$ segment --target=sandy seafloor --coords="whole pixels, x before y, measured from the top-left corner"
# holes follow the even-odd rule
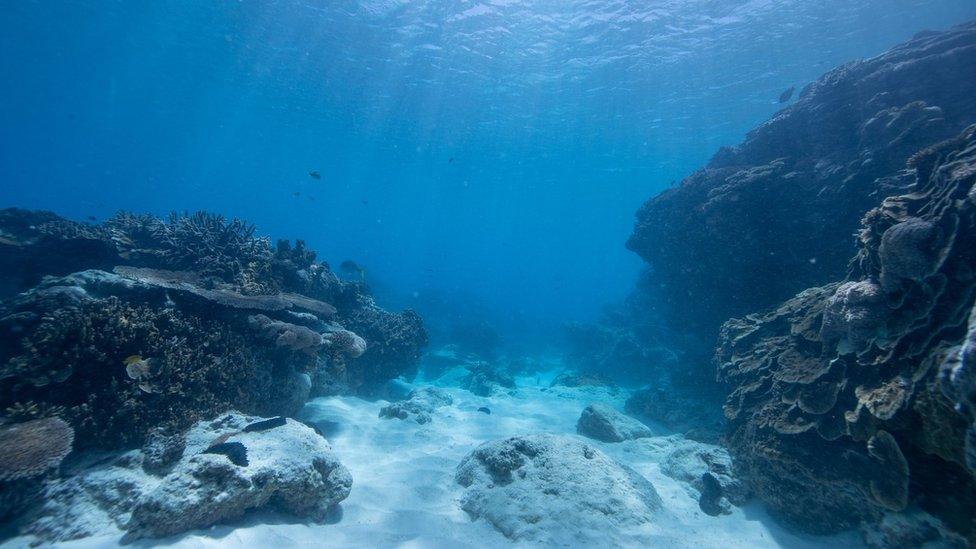
[[[324,523],[310,523],[274,513],[254,512],[238,521],[159,540],[141,540],[126,546],[195,548],[374,547],[436,548],[507,547],[514,544],[483,520],[472,521],[460,507],[461,487],[454,482],[455,468],[465,455],[482,442],[509,436],[545,432],[576,436],[575,424],[583,407],[589,402],[604,402],[622,410],[628,392],[594,387],[547,387],[553,375],[517,378],[519,388],[484,398],[453,386],[451,373],[436,382],[452,396],[455,404],[435,410],[430,424],[377,418],[385,400],[372,401],[354,397],[330,397],[310,400],[299,418],[318,427],[328,439],[355,479],[352,491],[335,515]],[[584,439],[622,463],[626,463],[652,482],[664,501],[665,510],[657,522],[638,531],[600,533],[608,546],[723,548],[748,547],[861,547],[860,536],[853,532],[827,538],[793,535],[777,524],[755,502],[728,515],[713,518],[701,512],[687,485],[662,474],[657,463],[673,444],[674,436],[661,436],[613,444]],[[120,545],[121,534],[84,539],[62,544],[66,547],[108,547]],[[25,547],[27,539],[8,540],[2,547]],[[491,409],[491,416],[477,411],[482,405]]]

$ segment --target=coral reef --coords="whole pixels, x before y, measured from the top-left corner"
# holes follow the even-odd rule
[[[43,276],[61,276],[81,269],[92,268],[106,269],[119,263],[117,249],[103,229],[70,221],[48,212],[8,208],[0,211],[0,299],[25,290],[37,284]]]
[[[195,421],[230,408],[263,415],[291,415],[305,402],[320,372],[325,372],[346,391],[368,391],[403,373],[411,372],[426,341],[421,320],[414,312],[392,313],[380,309],[360,285],[342,282],[301,242],[280,241],[275,249],[248,224],[205,213],[172,215],[168,220],[122,213],[100,225],[80,225],[48,213],[11,209],[0,211],[0,244],[11,251],[0,265],[0,285],[5,292],[28,291],[0,300],[0,406],[9,418],[55,411],[75,428],[81,449],[115,449],[141,446],[150,432],[179,433]],[[63,253],[63,261],[43,260],[50,253]]]
[[[374,387],[401,374],[411,377],[416,373],[416,365],[422,350],[427,344],[427,336],[421,317],[411,309],[398,313],[392,313],[377,307],[370,296],[360,296],[359,300],[360,306],[352,311],[340,309],[341,324],[365,341],[365,350],[357,360],[355,370],[346,368],[346,378],[353,387]]]
[[[681,338],[678,334],[668,330],[657,316],[649,285],[652,281],[648,272],[643,272],[632,292],[621,302],[607,307],[597,322],[587,323],[568,323],[563,326],[563,333],[567,346],[566,358],[569,364],[581,374],[603,377],[623,385],[639,385],[652,380],[659,382],[664,377],[675,377],[678,373],[678,365],[682,357],[673,349]]]
[[[924,512],[915,509],[904,513],[887,513],[881,521],[875,524],[868,524],[862,525],[861,532],[866,546],[870,549],[896,549],[914,547],[939,547],[949,549],[964,549],[969,546],[965,539],[947,530],[939,520]]]
[[[840,66],[805,88],[797,100],[750,133],[739,146],[720,150],[704,168],[642,205],[628,246],[652,266],[660,312],[669,325],[701,335],[706,342],[713,341],[723,321],[775,305],[803,289],[842,278],[854,249],[851,238],[863,214],[887,197],[904,193],[913,181],[899,172],[908,158],[921,149],[957,134],[976,120],[976,97],[971,93],[970,76],[976,72],[976,22],[941,32],[925,33],[877,57]],[[889,263],[893,276],[913,274],[913,258]],[[919,244],[928,237],[924,227],[907,228],[900,238]],[[704,369],[707,361],[694,361]]]
[[[490,441],[479,446],[459,464],[455,479],[465,490],[461,500],[462,508],[475,519],[483,518],[513,541],[545,545],[616,544],[607,540],[622,525],[630,526],[651,523],[662,507],[662,501],[653,485],[633,470],[615,461],[591,446],[573,438],[541,434]]]
[[[269,239],[254,237],[255,227],[236,218],[227,221],[222,216],[205,212],[174,213],[165,221],[149,215],[118,214],[104,224],[119,249],[119,253],[129,264],[172,270],[189,270],[233,284],[246,294],[268,294],[280,291],[280,281],[275,278],[272,261],[275,257]]]
[[[175,309],[132,304],[114,296],[103,299],[84,298],[52,308],[49,297],[79,289],[75,286],[57,286],[53,281],[43,289],[19,296],[0,317],[0,327],[7,333],[27,334],[19,341],[19,349],[11,349],[0,369],[0,385],[5,389],[0,400],[5,405],[20,402],[40,402],[64,407],[65,417],[77,429],[79,447],[111,449],[141,444],[148,431],[159,426],[182,428],[200,418],[234,406],[250,410],[261,409],[274,381],[270,356],[265,349],[255,347],[226,324],[190,316]],[[124,361],[131,356],[146,357],[147,370],[134,380]]]
[[[976,129],[973,125],[954,138],[916,153],[908,163],[914,181],[905,194],[887,198],[864,216],[858,237],[859,249],[846,280],[808,289],[770,311],[728,321],[723,328],[717,355],[720,377],[731,389],[724,412],[729,422],[728,444],[740,473],[756,493],[779,517],[812,532],[832,532],[915,505],[939,518],[947,527],[973,540],[976,533],[972,510],[976,504],[976,478],[973,471],[972,387],[973,341],[971,317],[976,298]]]

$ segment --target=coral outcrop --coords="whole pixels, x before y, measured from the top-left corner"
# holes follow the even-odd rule
[[[11,209],[0,212],[0,246],[5,247],[0,274],[0,408],[8,417],[20,410],[53,409],[77,431],[80,449],[114,449],[140,447],[150,432],[180,432],[196,421],[230,408],[253,414],[293,415],[324,376],[347,392],[369,392],[388,380],[412,372],[426,337],[420,318],[413,312],[391,313],[379,308],[361,285],[342,282],[300,242],[281,241],[275,248],[246,223],[209,214],[173,214],[167,221],[150,216],[121,213],[99,225],[73,223],[49,213]]]
[[[899,178],[914,181],[902,195],[890,196],[864,216],[858,238],[859,250],[844,281],[807,289],[772,310],[731,320],[724,325],[717,354],[719,376],[731,389],[724,411],[729,423],[728,443],[738,469],[756,494],[780,517],[811,532],[833,532],[915,504],[971,540],[976,539],[976,478],[973,467],[973,315],[976,293],[976,125],[956,137],[916,152]],[[955,32],[941,40],[969,35]],[[940,41],[929,42],[938,52]]]
[[[56,417],[46,417],[22,422],[0,425],[0,521],[21,511],[36,500],[39,494],[43,477],[48,473],[55,471],[67,455],[71,452],[74,439],[74,431],[66,422]]]
[[[514,542],[548,545],[616,544],[634,540],[614,540],[614,533],[622,526],[638,526],[652,523],[662,510],[662,502],[653,485],[633,470],[615,461],[590,445],[573,438],[542,434],[516,437],[484,443],[467,456],[458,467],[455,480],[465,489],[461,499],[462,508],[475,519],[484,519]]]
[[[976,99],[970,82],[976,71],[976,22],[941,32],[923,33],[877,57],[842,65],[806,87],[795,102],[749,133],[741,145],[720,150],[707,166],[644,204],[637,214],[635,229],[627,244],[653,267],[654,289],[667,323],[713,341],[723,321],[775,305],[801,290],[842,278],[854,249],[850,235],[856,231],[861,217],[884,198],[908,191],[913,180],[900,173],[907,160],[920,149],[952,137],[976,121]],[[925,226],[907,225],[888,236],[899,240],[899,246],[922,246],[934,235]],[[877,283],[916,274],[919,258],[910,255],[901,259],[889,258],[889,272]]]
[[[38,476],[57,466],[71,450],[74,437],[74,433],[70,426],[59,418],[43,418],[7,425],[0,426],[0,483]]]

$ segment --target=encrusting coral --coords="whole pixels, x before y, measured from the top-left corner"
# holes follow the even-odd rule
[[[908,193],[888,198],[865,215],[858,238],[860,250],[852,262],[848,280],[806,290],[772,310],[725,323],[717,353],[720,379],[731,387],[724,411],[729,422],[728,445],[739,469],[756,494],[780,517],[813,532],[833,532],[916,504],[970,539],[976,539],[976,525],[971,512],[976,500],[973,452],[973,333],[971,317],[976,296],[976,129],[974,125],[957,137],[920,152],[908,163],[917,180]]]
[[[74,431],[66,422],[56,417],[45,417],[21,422],[0,425],[0,521],[21,512],[40,497],[41,482],[47,473],[56,471],[63,459],[71,452],[74,439]]]
[[[35,477],[57,466],[71,450],[74,439],[74,432],[68,424],[59,418],[50,417],[24,422],[0,426],[0,482],[5,482]]]

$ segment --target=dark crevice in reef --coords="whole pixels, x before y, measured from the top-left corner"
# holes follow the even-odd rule
[[[875,58],[841,66],[805,88],[797,102],[748,134],[743,144],[719,151],[707,166],[641,207],[629,246],[650,264],[655,284],[648,285],[665,324],[717,343],[718,381],[726,387],[726,443],[741,477],[777,518],[806,532],[831,533],[863,523],[890,529],[892,513],[927,511],[955,534],[931,526],[934,519],[911,519],[918,543],[959,535],[976,542],[976,426],[976,125],[976,96],[971,85],[976,74],[976,22],[938,33],[926,33]]]

